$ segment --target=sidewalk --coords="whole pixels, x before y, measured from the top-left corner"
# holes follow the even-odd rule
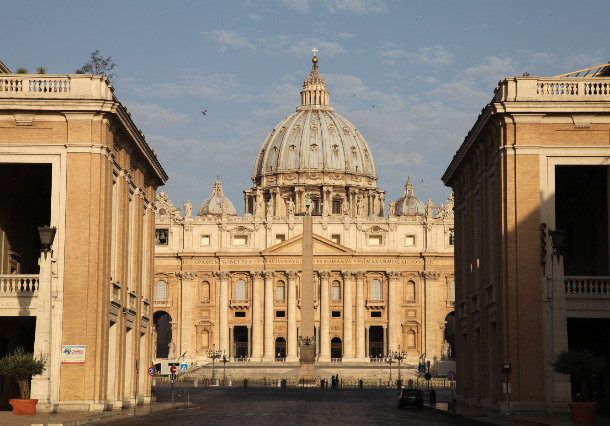
[[[456,415],[469,418],[490,424],[507,426],[510,425],[521,424],[533,426],[570,426],[574,425],[569,414],[563,415],[552,415],[525,413],[507,415],[503,413],[491,412],[482,408],[470,407],[458,404],[456,413],[449,412],[448,407],[448,403],[438,403],[434,405],[424,404],[429,408],[444,412],[450,415]],[[610,415],[596,416],[594,425],[599,426],[610,426]]]
[[[74,426],[85,425],[95,423],[113,423],[120,420],[134,416],[134,407],[119,410],[99,412],[86,412],[82,411],[51,413],[40,413],[33,416],[21,415],[14,415],[12,411],[0,411],[0,425],[23,426],[53,425],[54,426]],[[144,416],[152,413],[156,413],[174,409],[171,402],[161,402],[150,405],[138,405],[136,409],[136,416]]]

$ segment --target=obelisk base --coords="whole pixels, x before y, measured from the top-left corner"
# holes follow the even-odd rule
[[[303,386],[315,386],[315,346],[302,346],[300,349],[300,373],[299,384]]]

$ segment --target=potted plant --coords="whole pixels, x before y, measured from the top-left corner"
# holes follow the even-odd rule
[[[46,358],[41,355],[36,358],[33,353],[27,353],[22,347],[18,347],[12,354],[8,354],[0,359],[0,375],[9,376],[13,378],[17,383],[20,394],[19,399],[9,399],[9,403],[13,406],[13,411],[15,415],[32,415],[36,414],[36,409],[37,399],[30,399],[30,380],[33,375],[41,374],[45,370],[46,362]]]
[[[606,368],[603,357],[596,356],[587,350],[567,350],[559,353],[551,364],[555,373],[570,375],[572,381],[578,383],[579,389],[575,402],[568,403],[572,417],[573,422],[578,423],[593,423],[594,421],[597,404],[594,400],[592,389],[590,385],[591,379],[604,372]]]

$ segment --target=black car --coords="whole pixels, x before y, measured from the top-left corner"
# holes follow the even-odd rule
[[[399,394],[398,405],[398,409],[408,405],[414,405],[418,407],[416,408],[423,409],[423,395],[421,391],[416,389],[403,389]]]

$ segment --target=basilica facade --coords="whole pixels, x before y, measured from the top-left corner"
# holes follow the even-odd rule
[[[366,363],[395,351],[407,353],[407,364],[441,360],[443,348],[453,344],[454,276],[453,244],[454,240],[453,196],[439,206],[419,200],[408,177],[401,198],[386,203],[386,192],[378,189],[374,161],[367,143],[353,124],[333,111],[329,104],[329,94],[314,57],[310,77],[304,80],[300,106],[273,129],[263,143],[254,164],[253,186],[244,192],[244,215],[238,217],[233,202],[224,196],[220,179],[213,184],[212,193],[194,213],[190,201],[176,207],[166,193],[157,194],[156,206],[155,292],[153,301],[154,321],[157,327],[157,358],[179,358],[195,363],[208,363],[210,351],[220,351],[236,360],[253,363],[298,362],[301,310],[303,216],[312,214],[314,239],[314,309],[316,362]]]

